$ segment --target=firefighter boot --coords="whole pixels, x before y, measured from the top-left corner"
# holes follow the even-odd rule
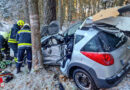
[[[20,70],[21,66],[19,64],[17,67],[17,74],[21,72],[21,68]]]
[[[28,62],[28,68],[29,72],[31,72],[32,64],[31,62]]]

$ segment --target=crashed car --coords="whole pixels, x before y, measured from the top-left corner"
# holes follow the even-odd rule
[[[91,89],[97,86],[99,88],[109,88],[117,84],[128,70],[130,69],[130,64],[128,64],[128,60],[130,59],[130,50],[128,49],[130,44],[130,40],[125,36],[121,36],[119,37],[113,34],[106,32],[103,31],[98,28],[94,27],[88,27],[86,28],[80,29],[76,31],[75,36],[75,38],[72,47],[73,45],[73,50],[72,50],[69,57],[67,57],[67,60],[64,60],[61,67],[61,71],[62,71],[64,75],[68,76],[73,78],[78,87],[84,90],[88,89],[93,90]],[[72,48],[71,45],[71,43],[70,42],[67,48]]]
[[[79,21],[75,23],[70,26],[63,34],[59,34],[58,31],[59,30],[55,30],[56,31],[52,33],[52,32],[47,35],[49,36],[45,36],[45,34],[41,39],[42,48],[42,52],[44,57],[44,62],[42,63],[49,65],[60,65],[60,62],[57,62],[63,60],[66,55],[65,54],[66,50],[64,49],[67,45],[68,42],[69,44],[69,40],[72,36],[73,38],[73,36],[75,32],[79,27],[82,23],[82,21]],[[58,24],[57,26],[55,25],[54,28],[58,27]],[[50,26],[46,26],[43,28],[49,27],[50,27]],[[54,23],[56,22],[52,23],[49,25],[54,24],[56,24]],[[54,27],[51,27],[52,28],[48,28],[51,29]],[[50,30],[46,31],[49,32],[49,31]],[[45,29],[44,30],[45,32]]]
[[[67,76],[68,77],[73,78],[77,86],[78,87],[82,90],[96,90],[100,88],[109,88],[113,87],[119,83],[123,78],[130,70],[130,42],[130,38],[125,35],[123,31],[128,30],[128,27],[123,28],[122,24],[117,22],[121,20],[121,18],[125,17],[121,17],[125,10],[126,11],[130,11],[130,5],[124,7],[108,10],[111,14],[106,15],[102,15],[102,13],[98,13],[98,14],[88,18],[73,31],[75,32],[69,35],[68,30],[64,37],[63,35],[56,34],[62,37],[62,40],[61,38],[56,40],[57,41],[61,40],[61,42],[56,44],[61,46],[62,48],[61,52],[59,53],[63,53],[63,57],[59,58],[55,61],[56,63],[60,61],[61,61],[60,68],[63,74]],[[45,41],[49,42],[50,40],[51,39],[47,39],[40,42],[43,43]],[[126,23],[126,19],[122,19],[124,21],[123,23]],[[49,47],[53,46],[55,44],[50,44]],[[54,34],[51,38],[55,36]],[[128,22],[127,25],[130,24]],[[44,48],[44,44],[43,47],[41,48]],[[114,13],[114,14],[111,13],[115,12]]]

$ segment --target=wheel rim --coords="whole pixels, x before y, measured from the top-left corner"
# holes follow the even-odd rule
[[[75,79],[76,83],[81,89],[86,90],[90,90],[91,88],[91,82],[88,76],[85,74],[81,72],[79,72],[75,74]]]

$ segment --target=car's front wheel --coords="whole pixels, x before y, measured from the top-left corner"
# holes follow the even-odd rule
[[[76,69],[73,73],[73,78],[78,88],[82,90],[97,90],[97,88],[93,80],[89,74],[84,70],[80,69]]]

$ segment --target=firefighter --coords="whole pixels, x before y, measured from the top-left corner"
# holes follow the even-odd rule
[[[7,57],[4,59],[9,60],[10,60],[10,49],[8,45],[8,32],[1,32],[0,39],[0,47],[1,57],[5,57],[3,56]],[[2,61],[2,58],[1,59]]]
[[[21,70],[20,69],[23,62],[23,58],[25,54],[24,54],[26,50],[27,58],[28,67],[29,73],[31,71],[32,63],[32,51],[31,36],[31,32],[29,24],[25,24],[21,30],[17,32],[16,40],[18,41],[18,56],[17,69],[17,73],[21,72]]]
[[[24,21],[23,20],[19,20],[16,25],[15,23],[11,29],[10,33],[9,34],[8,43],[9,47],[13,50],[14,54],[14,60],[17,64],[17,46],[16,35],[19,30],[23,27],[24,23]]]

